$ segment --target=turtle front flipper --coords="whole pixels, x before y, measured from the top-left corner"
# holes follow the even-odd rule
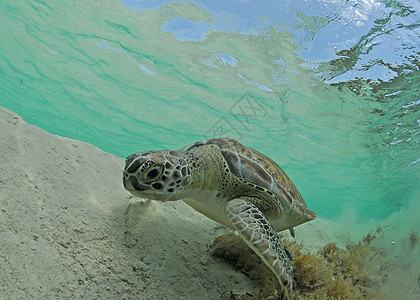
[[[254,251],[275,274],[284,290],[287,299],[291,299],[292,283],[292,268],[291,263],[274,229],[264,215],[253,203],[256,200],[251,197],[234,198],[229,201],[226,208],[228,212],[229,219],[233,228],[239,233],[241,237]]]

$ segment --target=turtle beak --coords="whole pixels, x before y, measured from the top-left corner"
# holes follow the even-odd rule
[[[124,171],[123,174],[123,185],[125,189],[134,194],[141,192],[142,193],[147,192],[148,189],[147,186],[140,184],[136,176]]]

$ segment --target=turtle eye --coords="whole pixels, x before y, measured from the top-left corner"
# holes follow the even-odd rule
[[[150,170],[146,173],[146,180],[148,181],[152,181],[156,179],[157,179],[160,174],[160,168],[156,168],[156,167]]]

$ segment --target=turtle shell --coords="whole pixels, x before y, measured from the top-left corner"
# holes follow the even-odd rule
[[[282,206],[291,223],[302,223],[316,218],[316,214],[309,209],[303,198],[292,181],[280,166],[271,159],[257,150],[244,146],[236,140],[227,138],[221,138],[217,139],[210,139],[195,143],[185,147],[181,150],[187,151],[192,148],[204,145],[212,144],[217,145],[229,166],[232,173],[238,177],[265,188],[274,193],[281,203]]]

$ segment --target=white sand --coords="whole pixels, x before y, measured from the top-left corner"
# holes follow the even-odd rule
[[[170,203],[148,202],[133,198],[122,188],[121,175],[124,160],[100,150],[92,145],[53,135],[26,123],[18,115],[5,109],[0,109],[0,264],[0,299],[7,299],[168,299],[218,299],[222,292],[244,293],[256,291],[251,282],[242,274],[236,272],[227,265],[212,258],[208,249],[214,238],[227,230],[199,214],[181,201]]]
[[[162,203],[134,198],[122,187],[121,176],[124,160],[85,143],[53,135],[26,123],[17,114],[0,107],[0,299],[69,299],[73,298],[92,299],[218,299],[222,293],[252,293],[258,290],[243,274],[234,271],[227,265],[211,257],[208,249],[215,237],[227,232],[227,229],[201,215],[182,202]],[[331,232],[332,225],[326,220],[318,220],[296,227],[297,240],[304,242],[307,250],[315,250],[330,241],[338,241]]]

